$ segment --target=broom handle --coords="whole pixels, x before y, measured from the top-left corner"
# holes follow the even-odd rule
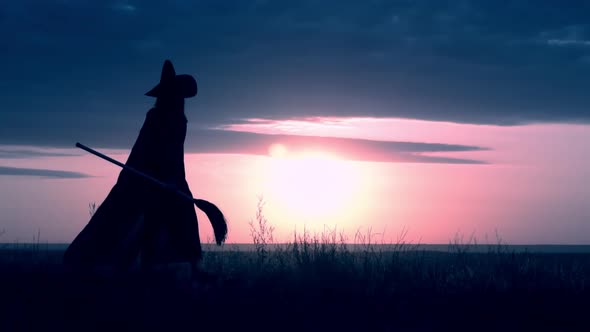
[[[146,179],[156,184],[165,189],[169,190],[187,200],[194,203],[194,198],[187,194],[159,180],[153,177],[130,166],[124,164],[97,151],[82,144],[77,142],[75,146],[90,153],[95,155],[120,167]]]

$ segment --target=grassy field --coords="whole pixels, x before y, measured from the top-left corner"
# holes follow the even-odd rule
[[[485,252],[470,252],[470,244],[450,243],[449,252],[431,252],[400,242],[387,252],[363,236],[361,248],[353,251],[333,233],[318,235],[302,234],[294,236],[292,242],[269,250],[273,230],[260,218],[251,226],[256,251],[206,251],[201,270],[207,273],[197,281],[168,277],[158,278],[133,271],[115,278],[81,277],[66,273],[60,264],[63,252],[47,250],[38,245],[0,251],[0,331],[53,330],[87,330],[210,331],[456,331],[588,331],[590,327],[590,254],[512,253],[508,247],[500,244]]]
[[[116,278],[77,278],[65,273],[60,264],[62,251],[11,250],[2,252],[1,297],[2,331],[21,330],[74,330],[126,328],[133,330],[289,330],[293,331],[328,330],[430,331],[435,330],[522,331],[584,331],[589,325],[589,301],[590,256],[571,254],[515,254],[499,250],[486,253],[470,253],[461,249],[450,253],[399,250],[394,252],[375,251],[369,244],[365,250],[352,252],[339,244],[312,240],[288,244],[280,250],[266,251],[262,245],[257,252],[206,252],[203,267],[210,277],[195,283],[184,280],[149,278],[136,272]]]

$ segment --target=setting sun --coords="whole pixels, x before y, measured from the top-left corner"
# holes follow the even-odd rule
[[[290,215],[305,219],[336,218],[348,213],[352,204],[357,200],[355,195],[358,191],[360,173],[351,162],[340,160],[334,156],[324,152],[316,151],[309,151],[299,154],[289,154],[284,146],[276,144],[270,148],[272,159],[269,164],[269,171],[267,175],[267,190],[285,212]]]
[[[268,151],[270,156],[273,157],[285,157],[287,153],[287,151],[286,147],[282,144],[273,144],[269,147]]]

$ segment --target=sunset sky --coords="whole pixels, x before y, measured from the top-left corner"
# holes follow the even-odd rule
[[[590,244],[590,2],[569,1],[566,6],[556,1],[416,1],[112,1],[24,0],[5,3],[0,10],[0,62],[0,230],[5,230],[0,242],[30,242],[39,230],[43,242],[70,242],[89,220],[88,203],[102,203],[121,169],[73,147],[78,141],[124,162],[154,99],[143,95],[158,82],[163,61],[171,58],[178,74],[192,74],[198,82],[199,95],[186,101],[186,115],[189,121],[185,147],[186,176],[194,196],[215,202],[229,217],[229,242],[250,242],[248,222],[254,218],[259,195],[265,197],[265,215],[275,227],[278,241],[290,240],[294,230],[320,231],[336,227],[353,237],[356,230],[377,232],[379,240],[395,240],[403,229],[408,229],[407,241],[426,243],[447,243],[458,233],[476,236],[481,243],[495,241],[495,231],[510,244]],[[212,237],[211,225],[199,211],[199,222],[202,240]]]

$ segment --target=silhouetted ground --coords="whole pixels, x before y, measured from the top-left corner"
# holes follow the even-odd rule
[[[472,253],[459,249],[449,253],[414,251],[378,252],[368,245],[365,251],[351,252],[336,244],[312,242],[290,245],[278,251],[269,252],[261,245],[258,252],[206,252],[202,268],[210,276],[198,282],[150,278],[135,272],[117,278],[104,279],[75,276],[65,272],[61,265],[61,252],[34,249],[0,251],[0,331],[128,330],[168,331],[173,330],[190,331],[437,331],[587,331],[590,327],[590,254],[543,254],[511,253],[500,248],[486,253]]]

